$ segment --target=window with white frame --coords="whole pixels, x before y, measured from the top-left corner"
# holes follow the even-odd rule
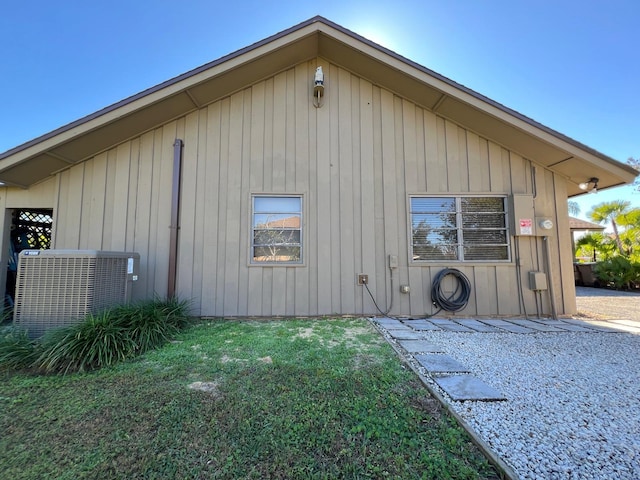
[[[251,264],[279,263],[302,264],[302,196],[296,195],[275,196],[271,195],[253,195],[252,200],[252,223]]]
[[[509,239],[506,217],[506,198],[502,196],[448,196],[444,197],[412,196],[410,200],[410,212],[412,233],[411,246],[413,261],[509,261],[510,257]]]

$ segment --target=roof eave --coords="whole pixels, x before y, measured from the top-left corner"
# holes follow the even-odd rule
[[[629,166],[616,161],[527,117],[321,17],[315,17],[298,25],[185,73],[12,149],[0,155],[0,181],[17,186],[28,186],[157,126],[184,115],[291,66],[316,57],[323,57],[422,106],[569,178],[569,196],[581,193],[577,186],[585,177],[598,176],[600,189],[631,182],[637,173]]]

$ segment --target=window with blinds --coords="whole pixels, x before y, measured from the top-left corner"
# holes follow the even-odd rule
[[[502,196],[449,196],[445,197],[413,196],[410,200],[410,212],[412,231],[412,241],[411,245],[413,261],[472,261],[476,262],[489,261],[510,261],[509,238],[506,217],[506,198]]]
[[[268,264],[279,263],[302,264],[302,195],[278,196],[255,195],[252,198],[252,223],[251,264]]]

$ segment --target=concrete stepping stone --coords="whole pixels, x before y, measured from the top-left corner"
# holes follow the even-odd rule
[[[636,329],[640,326],[639,325],[637,321],[633,320],[618,319],[614,319],[609,321],[612,323],[618,325],[622,325],[626,326],[633,327]]]
[[[425,340],[399,340],[398,342],[408,353],[431,352],[442,352],[442,347],[437,346],[432,343]]]
[[[393,325],[401,323],[399,320],[390,318],[388,317],[382,317],[378,318],[373,318],[373,321],[378,324],[382,326]]]
[[[482,322],[487,324],[512,333],[522,333],[520,334],[534,333],[534,330],[508,322],[504,320],[498,319],[483,319]]]
[[[554,326],[564,331],[579,332],[593,332],[593,329],[588,328],[588,325],[582,325],[575,323],[570,323],[565,321],[540,319],[536,321],[544,324]]]
[[[558,332],[562,332],[562,330],[553,326],[526,319],[514,319],[510,321],[517,325],[526,327],[538,331],[547,333]]]
[[[392,337],[397,340],[418,340],[422,339],[422,333],[412,330],[388,330],[388,334]]]
[[[455,321],[477,332],[486,333],[491,333],[500,332],[501,330],[495,327],[486,324],[474,319],[459,319]]]
[[[422,331],[440,331],[440,328],[429,321],[425,320],[407,320],[403,322],[410,327],[415,330]]]
[[[469,375],[448,375],[442,376],[434,377],[434,381],[455,401],[501,401],[508,399],[497,390],[476,377]]]
[[[469,369],[450,356],[441,354],[427,354],[423,355],[415,355],[414,357],[418,363],[424,367],[430,373],[436,374],[445,373],[468,373]]]
[[[593,331],[600,332],[618,332],[621,331],[611,327],[606,326],[608,322],[602,321],[592,321],[586,322],[582,320],[576,319],[565,319],[566,322],[572,324],[579,325]]]
[[[443,330],[447,331],[460,332],[471,333],[475,331],[463,325],[459,324],[452,320],[444,319],[442,320],[434,319],[433,322],[435,324]]]
[[[377,324],[388,330],[410,330],[410,328],[398,320],[385,317],[381,318],[377,318],[373,320],[377,323]]]
[[[625,320],[606,320],[608,321],[597,322],[593,322],[590,324],[597,328],[601,331],[612,332],[623,332],[640,333],[640,330],[637,326],[637,322],[630,321],[634,326],[627,325]]]

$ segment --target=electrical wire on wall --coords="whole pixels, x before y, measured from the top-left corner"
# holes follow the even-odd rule
[[[437,311],[429,315],[425,314],[425,316],[411,319],[424,319],[431,318],[444,310],[451,312],[456,312],[462,310],[467,306],[471,293],[471,285],[469,279],[459,270],[450,268],[446,268],[437,273],[432,283],[431,290],[431,298],[433,305],[437,307]],[[391,318],[400,319],[389,315],[393,304],[393,269],[391,269],[391,301],[389,307],[386,312],[379,307],[366,282],[364,285],[376,308],[381,315]],[[457,281],[456,289],[450,294],[446,295],[442,288],[443,280],[449,275],[453,276]]]
[[[388,308],[385,313],[381,310],[368,286],[368,283],[363,283],[363,284],[375,306],[379,313],[384,316],[388,316],[388,315],[392,308],[393,304],[394,295],[393,282],[393,268],[390,268],[390,280],[391,292],[390,303]]]

